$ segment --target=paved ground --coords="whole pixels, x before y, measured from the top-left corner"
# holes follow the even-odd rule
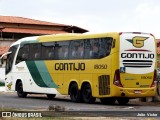
[[[131,116],[137,116],[139,112],[139,114],[148,114],[144,111],[149,111],[149,113],[154,113],[154,111],[160,111],[160,106],[160,102],[138,102],[137,100],[133,100],[126,105],[118,105],[117,103],[113,105],[102,105],[98,99],[97,99],[95,104],[75,103],[71,102],[70,97],[68,96],[58,96],[53,100],[48,100],[46,96],[47,95],[30,95],[29,94],[27,98],[18,98],[16,92],[3,92],[5,91],[4,87],[0,87],[0,108],[2,111],[6,109],[10,109],[9,110],[13,109],[25,111],[42,111],[46,114],[53,115],[61,115],[62,116],[68,114],[66,115],[73,113],[74,115],[79,117],[77,119],[93,120],[96,119],[96,120],[100,119],[101,120],[106,119],[106,115],[111,117],[107,117],[107,119],[111,120],[113,116],[119,116],[119,117],[114,117],[114,120],[119,120],[120,116],[121,120],[127,120],[129,119],[134,120],[138,120],[142,119],[141,117],[135,118],[137,117],[128,117]],[[64,112],[59,112],[55,114],[57,112],[53,112],[57,106],[64,108]],[[143,117],[143,119],[148,119],[146,120],[152,119],[152,120],[156,119],[160,119],[160,118],[154,117]],[[86,117],[89,115],[90,116],[95,116],[97,117],[90,118]],[[158,113],[160,117],[160,112]],[[53,108],[50,110],[48,109]]]

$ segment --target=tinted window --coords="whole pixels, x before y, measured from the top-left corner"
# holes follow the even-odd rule
[[[111,51],[112,45],[112,40],[114,39],[110,38],[103,38],[99,39],[100,46],[99,49],[99,58],[102,58],[109,55]]]
[[[51,60],[55,58],[55,49],[54,51],[55,47],[55,43],[53,42],[48,42],[46,43],[42,43],[42,59],[44,59]]]
[[[30,50],[31,52],[30,53],[29,60],[41,60],[42,59],[41,56],[41,44],[39,43],[33,43],[35,44],[30,44]]]
[[[109,55],[111,51],[112,43],[113,39],[108,37],[109,38],[96,38],[81,40],[62,41],[56,42],[35,43],[29,44],[21,45],[17,58],[16,63],[18,63],[22,61],[31,60],[56,60],[75,59],[97,59],[102,58]]]
[[[100,46],[100,39],[92,39],[90,40],[91,46],[90,57],[93,58],[99,58],[99,54],[100,50],[99,52]]]
[[[84,49],[85,54],[84,58],[89,59],[95,59],[102,58],[109,55],[111,50],[112,44],[112,38],[95,38],[91,39],[85,40],[85,51]]]
[[[80,59],[84,58],[84,40],[74,40],[76,41],[71,41],[69,48],[69,59]]]
[[[86,59],[90,59],[92,56],[92,48],[91,44],[90,39],[86,40],[83,42],[85,43],[84,48],[84,58]]]
[[[69,53],[68,49],[69,45],[69,41],[63,41],[61,42],[55,42],[55,59],[59,60],[63,59],[61,60],[65,59],[68,59],[68,51]]]
[[[20,63],[18,62],[29,60],[29,44],[24,44],[26,45],[22,44],[20,47],[19,51],[17,56],[16,63]]]

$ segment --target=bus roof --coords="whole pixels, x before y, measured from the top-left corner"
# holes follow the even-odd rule
[[[49,35],[43,36],[38,37],[38,40],[41,42],[49,42],[54,40],[55,41],[60,41],[67,40],[78,39],[76,40],[81,39],[93,38],[104,37],[116,35],[119,35],[119,33],[117,32],[112,33],[114,32],[111,33],[101,33],[97,34],[96,32],[96,34],[94,33],[90,34],[92,33],[77,34],[73,33],[65,34]]]
[[[19,43],[26,42],[26,43],[29,42],[30,44],[31,40],[33,43],[34,41],[41,42],[45,42],[56,41],[71,40],[75,38],[78,40],[78,39],[91,38],[105,37],[111,35],[113,36],[114,35],[120,34],[117,32],[111,32],[109,33],[102,33],[96,34],[98,33],[94,34],[96,33],[86,33],[82,34],[74,33],[69,33],[59,34],[45,35],[39,36],[27,37],[20,39],[11,45],[10,47],[16,45],[21,44]]]
[[[23,42],[29,43],[32,42],[43,42],[58,41],[69,40],[76,39],[74,40],[78,39],[76,40],[80,39],[95,38],[102,37],[113,36],[111,37],[115,36],[120,35],[124,33],[133,34],[131,33],[135,34],[133,33],[140,34],[146,34],[148,33],[132,32],[110,32],[106,33],[102,33],[96,34],[98,33],[94,34],[96,33],[85,33],[81,34],[79,33],[66,33],[60,34],[44,35],[40,36],[26,37],[19,40],[12,44],[11,46],[17,45]],[[152,35],[151,33],[150,35]]]
[[[21,43],[27,41],[25,42],[30,41],[37,40],[38,36],[35,36],[31,37],[27,37],[20,39],[13,43],[10,47],[15,46],[13,45],[17,45]]]

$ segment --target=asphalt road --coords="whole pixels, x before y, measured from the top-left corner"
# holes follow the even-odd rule
[[[46,96],[44,95],[38,95],[32,94],[34,95],[28,95],[27,98],[19,98],[16,93],[12,92],[9,93],[5,92],[0,92],[0,107],[2,111],[6,109],[13,109],[25,111],[25,110],[38,111],[49,111],[50,106],[61,106],[66,109],[64,110],[67,111],[97,111],[93,113],[95,114],[94,115],[102,112],[103,111],[110,111],[109,115],[110,114],[112,114],[114,112],[120,111],[124,111],[124,113],[129,114],[126,112],[133,111],[137,111],[141,112],[148,111],[152,112],[156,111],[160,111],[160,106],[160,102],[155,103],[151,102],[144,102],[132,101],[130,102],[126,105],[119,105],[116,103],[113,105],[104,105],[99,102],[99,100],[96,100],[96,103],[92,104],[78,103],[74,103],[70,100],[69,96],[56,96],[54,100],[48,100]],[[160,112],[158,113],[160,116]],[[138,114],[137,112],[136,114]]]

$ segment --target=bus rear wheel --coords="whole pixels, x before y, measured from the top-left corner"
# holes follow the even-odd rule
[[[81,92],[82,91],[78,90],[78,85],[75,83],[73,83],[70,88],[70,92],[68,93],[70,93],[70,97],[72,102],[81,102],[82,101],[82,97]]]
[[[87,103],[94,103],[96,99],[96,98],[92,96],[92,92],[90,84],[85,84],[82,88],[82,97],[84,102]]]
[[[16,87],[17,93],[18,96],[22,98],[25,98],[27,95],[27,93],[23,91],[23,85],[21,81],[19,82],[18,82]]]
[[[47,96],[49,100],[53,100],[55,98],[56,94],[47,94]]]
[[[116,100],[116,98],[112,97],[108,98],[100,98],[101,103],[104,104],[114,104]]]
[[[121,98],[117,98],[118,103],[121,105],[125,105],[129,102],[129,98],[123,97],[119,97]]]

